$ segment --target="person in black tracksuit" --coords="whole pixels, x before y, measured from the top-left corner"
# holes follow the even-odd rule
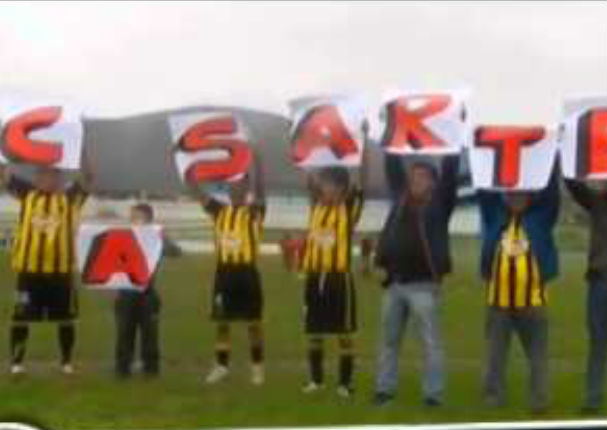
[[[120,290],[117,294],[115,301],[116,332],[115,369],[117,377],[126,378],[131,375],[136,345],[137,336],[139,332],[141,360],[143,364],[143,371],[146,376],[154,377],[158,375],[160,370],[159,331],[159,316],[161,305],[159,296],[155,287],[153,277],[147,289],[143,292],[132,290]],[[131,210],[131,223],[136,224],[148,224],[154,221],[153,208],[147,204],[137,204]]]

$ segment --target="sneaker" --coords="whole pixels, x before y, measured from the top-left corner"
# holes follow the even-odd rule
[[[256,364],[251,367],[251,383],[254,385],[259,386],[264,384],[265,380],[265,371],[263,365],[259,364]]]
[[[436,398],[432,397],[427,397],[429,398],[425,398],[423,402],[425,406],[430,407],[438,407],[442,406],[442,401]]]
[[[342,398],[347,399],[351,398],[353,395],[353,389],[350,387],[344,385],[340,385],[337,389],[337,395]]]
[[[583,406],[580,410],[580,414],[584,416],[595,416],[600,414],[600,408],[597,406],[590,406],[586,405],[588,406]]]
[[[209,385],[218,383],[224,379],[229,375],[229,371],[228,367],[220,365],[215,365],[211,370],[204,381]]]
[[[26,373],[26,371],[25,367],[21,364],[12,364],[9,370],[10,374],[15,376],[22,375]]]
[[[530,411],[531,415],[536,416],[544,416],[548,414],[549,410],[548,406],[546,405],[536,405],[532,406]]]
[[[303,387],[302,392],[305,394],[309,394],[314,393],[322,389],[324,385],[314,382],[315,381],[310,381]]]
[[[378,392],[374,395],[373,400],[373,404],[376,406],[383,406],[391,402],[394,398],[395,397],[391,394],[379,392]]]
[[[73,365],[69,363],[67,363],[61,365],[61,372],[65,375],[73,375],[75,372]]]
[[[494,395],[487,395],[484,399],[484,401],[485,405],[492,408],[496,408],[505,406],[505,404],[504,400]]]

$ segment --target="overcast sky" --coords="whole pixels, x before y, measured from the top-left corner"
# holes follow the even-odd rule
[[[0,90],[23,90],[67,97],[82,103],[99,115],[118,116],[175,107],[215,103],[240,105],[286,113],[287,99],[318,93],[361,91],[370,95],[381,95],[384,90],[396,87],[446,88],[468,86],[474,90],[473,108],[479,122],[548,122],[556,119],[563,97],[576,94],[607,94],[607,2],[541,2],[533,3],[481,2],[325,3],[132,3],[0,3]]]

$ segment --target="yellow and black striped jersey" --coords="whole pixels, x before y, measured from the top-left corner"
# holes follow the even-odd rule
[[[519,309],[542,306],[546,305],[546,290],[540,276],[538,264],[530,245],[519,217],[513,217],[504,231],[494,259],[491,278],[488,291],[488,305],[504,309]]]
[[[74,233],[80,218],[80,213],[88,195],[84,189],[77,183],[69,187],[65,191],[50,193],[38,190],[29,183],[13,176],[7,186],[7,190],[20,201],[20,213],[12,255],[12,268],[18,273],[43,274],[68,274],[72,272],[75,263],[74,248]]]
[[[362,191],[358,189],[351,190],[345,200],[338,204],[328,205],[316,201],[311,205],[305,248],[302,263],[302,271],[309,273],[320,273],[349,272],[351,263],[352,236],[356,225],[361,217],[364,200]]]
[[[223,267],[230,266],[254,265],[256,262],[266,209],[264,204],[237,205],[224,204],[212,198],[204,208],[212,216],[214,223],[215,243],[218,265]]]

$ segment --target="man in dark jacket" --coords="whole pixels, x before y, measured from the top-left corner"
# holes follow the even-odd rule
[[[394,396],[398,382],[398,360],[400,343],[403,330],[410,315],[417,321],[425,353],[425,366],[423,386],[424,403],[429,406],[441,405],[444,386],[444,355],[438,320],[438,312],[440,287],[443,277],[451,271],[451,261],[449,247],[449,221],[456,203],[457,175],[459,156],[449,156],[443,159],[440,173],[430,162],[415,160],[405,173],[402,158],[396,155],[386,155],[386,173],[393,199],[393,206],[379,238],[376,261],[377,265],[385,270],[387,276],[382,307],[382,336],[379,358],[374,402],[379,405],[389,402]]]
[[[605,394],[607,358],[607,181],[587,183],[576,181],[567,181],[568,188],[575,199],[587,212],[590,218],[590,230],[591,236],[588,260],[588,269],[586,277],[589,284],[589,289],[587,301],[587,323],[589,334],[589,353],[587,365],[586,384],[586,395],[584,407],[584,413],[597,413],[601,407],[605,405]]]

